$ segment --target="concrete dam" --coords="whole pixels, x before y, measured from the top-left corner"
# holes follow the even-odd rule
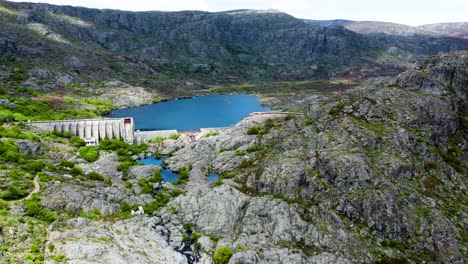
[[[31,126],[41,130],[48,131],[70,132],[74,135],[84,139],[87,145],[97,145],[99,141],[105,138],[113,139],[114,138],[123,138],[126,143],[133,144],[135,139],[134,134],[135,128],[133,118],[129,117],[125,118],[112,118],[92,119],[70,120],[51,121],[39,122],[28,122]]]
[[[105,138],[113,139],[114,138],[118,139],[122,138],[126,143],[130,144],[146,142],[158,136],[167,137],[175,133],[180,133],[176,130],[135,131],[135,125],[132,117],[126,117],[124,118],[107,118],[91,119],[69,120],[34,122],[27,123],[32,127],[33,127],[43,131],[48,131],[71,132],[72,134],[84,139],[87,145],[95,146],[99,144],[99,141]],[[286,112],[271,111],[269,112],[255,112],[250,114],[249,117],[242,119],[245,120],[251,120],[257,123],[261,123],[270,118],[280,118],[289,115],[300,115],[296,113]],[[216,130],[223,130],[227,128],[200,128],[197,133],[191,133],[194,134],[203,134],[209,131]]]

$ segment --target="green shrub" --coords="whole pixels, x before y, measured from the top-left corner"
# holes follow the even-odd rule
[[[75,176],[84,175],[83,170],[79,167],[74,167],[70,169],[70,173]]]
[[[172,189],[170,193],[170,194],[172,197],[176,197],[182,194],[182,191],[178,189]]]
[[[54,221],[55,219],[55,214],[52,212],[46,209],[44,209],[39,200],[35,199],[31,199],[33,200],[29,200],[25,201],[25,213],[28,217],[29,216],[44,220],[44,221],[49,222],[49,223]]]
[[[156,200],[148,204],[144,207],[144,211],[149,215],[151,215],[160,208],[165,206],[169,201],[171,197],[163,192],[158,192],[156,196]]]
[[[155,136],[155,139],[148,141],[151,143],[157,143],[165,140],[166,138],[161,136],[157,136],[156,138]]]
[[[33,161],[29,161],[27,164],[21,165],[21,168],[26,171],[32,173],[36,173],[42,171],[45,167],[46,166],[44,162],[42,161],[37,161],[31,160]]]
[[[162,178],[161,172],[156,170],[151,178],[149,178],[149,182],[156,183],[161,183],[163,180],[163,176]]]
[[[150,194],[152,193],[154,188],[153,186],[148,180],[144,179],[140,179],[138,182],[138,183],[142,188],[141,192],[146,194]]]
[[[11,75],[11,80],[18,82],[21,82],[25,80],[25,75],[21,73],[15,73]]]
[[[239,150],[240,149],[236,150],[235,154],[238,156],[244,156],[246,154],[245,151]]]
[[[27,196],[29,191],[20,189],[18,187],[14,186],[9,186],[7,190],[3,193],[1,194],[1,198],[5,200],[15,200],[20,199]]]
[[[118,151],[118,155],[129,155],[129,151],[135,155],[137,155],[147,150],[148,146],[148,145],[143,143],[138,145],[132,145],[126,144],[123,140],[109,139],[104,139],[100,141],[99,148],[103,150]]]
[[[81,147],[79,150],[80,157],[89,162],[93,162],[97,160],[99,157],[99,151],[98,149],[94,147],[89,146],[87,147]]]
[[[39,178],[39,181],[44,182],[48,182],[54,179],[50,176],[44,173],[41,172],[37,174]]]
[[[59,137],[66,138],[70,138],[70,140],[73,136],[73,134],[69,131],[61,131],[54,129],[52,132],[53,135]]]
[[[184,181],[189,179],[189,170],[187,168],[183,167],[179,169],[179,179],[184,180]]]
[[[208,138],[212,136],[216,136],[219,135],[219,131],[211,131],[207,132],[204,136],[206,138]]]
[[[212,184],[213,187],[215,187],[219,186],[223,184],[223,182],[221,178],[220,177],[217,181]]]
[[[314,120],[310,118],[308,118],[305,123],[307,124],[305,125],[311,125],[315,124],[315,120]]]
[[[39,248],[38,245],[34,244],[31,244],[30,248],[32,253],[38,253],[39,252]]]
[[[335,106],[334,106],[329,110],[329,114],[331,115],[335,115],[341,111],[345,106],[345,104],[341,102],[339,103]]]
[[[85,146],[85,141],[79,137],[77,136],[73,136],[70,138],[70,142],[73,146],[77,147],[81,147]]]
[[[0,200],[0,209],[8,209],[9,208],[8,203],[1,199]]]
[[[233,250],[229,247],[221,247],[217,249],[213,257],[213,260],[215,264],[227,264],[229,260],[233,254]]]
[[[75,164],[71,161],[67,160],[61,160],[60,165],[67,168],[74,168]]]
[[[269,118],[265,121],[264,126],[265,130],[267,130],[267,131],[274,127],[275,125],[275,123],[273,119]]]
[[[98,208],[94,208],[92,214],[93,214],[97,216],[101,216],[102,214]]]
[[[112,186],[112,177],[108,176],[110,177],[108,177],[105,179],[105,183],[109,186]]]
[[[251,146],[247,147],[246,151],[250,153],[263,150],[264,148],[263,146],[259,146],[255,145],[256,146]]]
[[[22,156],[19,152],[15,151],[10,149],[11,150],[5,151],[7,152],[3,155],[5,160],[5,161],[12,162],[19,162],[21,160]]]
[[[263,125],[256,125],[258,126],[253,126],[248,129],[247,131],[247,135],[255,135],[264,134],[264,129]]]
[[[131,207],[129,203],[125,201],[124,201],[121,203],[120,210],[123,213],[130,213],[132,208]]]
[[[170,139],[177,140],[180,136],[180,134],[178,133],[172,133],[174,134],[170,134],[168,138]]]
[[[104,177],[100,174],[94,171],[91,172],[87,174],[89,175],[87,175],[90,180],[103,181],[104,181]]]
[[[138,162],[134,161],[125,161],[123,162],[122,162],[117,166],[117,170],[120,171],[125,172],[123,173],[128,173],[129,167],[131,166],[138,165]]]
[[[246,168],[250,167],[253,163],[253,160],[250,160],[244,159],[239,166],[239,168]]]

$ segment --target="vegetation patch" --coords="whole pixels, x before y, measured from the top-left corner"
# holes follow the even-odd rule
[[[207,132],[204,136],[206,138],[208,138],[212,136],[217,136],[219,135],[219,131],[211,131]]]
[[[233,254],[233,250],[229,247],[221,247],[219,248],[218,248],[213,256],[213,260],[215,264],[226,264],[230,261],[229,260]]]
[[[90,146],[86,147],[81,147],[79,150],[80,157],[89,162],[93,162],[97,160],[99,157],[99,150],[95,147]]]
[[[55,213],[44,208],[40,202],[40,200],[36,198],[33,199],[24,201],[25,209],[25,213],[28,217],[29,216],[43,220],[49,223],[54,221],[55,219]]]
[[[259,124],[261,125],[257,125],[250,127],[247,131],[247,135],[263,135],[265,133],[264,126],[265,125]]]

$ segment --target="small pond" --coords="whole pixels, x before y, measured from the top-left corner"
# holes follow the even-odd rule
[[[158,165],[163,167],[163,171],[162,169],[161,174],[165,182],[172,182],[176,181],[179,177],[179,174],[176,173],[172,171],[163,165],[163,159],[164,157],[160,159],[153,155],[138,160],[138,162],[139,162],[145,165]]]
[[[161,171],[161,175],[163,178],[165,182],[172,182],[176,181],[179,177],[179,174],[172,171],[163,164],[163,161],[164,157],[160,158],[157,157],[153,155],[147,157],[139,159],[138,162],[143,164],[146,165],[155,165],[162,166],[163,170]],[[216,182],[219,178],[219,175],[213,172],[212,172],[208,174],[207,178],[208,182],[212,183]]]
[[[218,181],[219,177],[219,175],[215,174],[217,173],[212,172],[207,176],[207,180],[212,183]]]

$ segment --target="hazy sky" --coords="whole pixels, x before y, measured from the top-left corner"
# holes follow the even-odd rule
[[[318,19],[340,19],[385,21],[413,25],[443,22],[468,22],[468,0],[37,0],[32,0],[28,2],[45,2],[53,4],[115,9],[138,11],[159,10],[166,10],[170,11],[189,10],[222,11],[236,9],[278,9],[299,18]],[[13,0],[17,3],[22,1]]]

